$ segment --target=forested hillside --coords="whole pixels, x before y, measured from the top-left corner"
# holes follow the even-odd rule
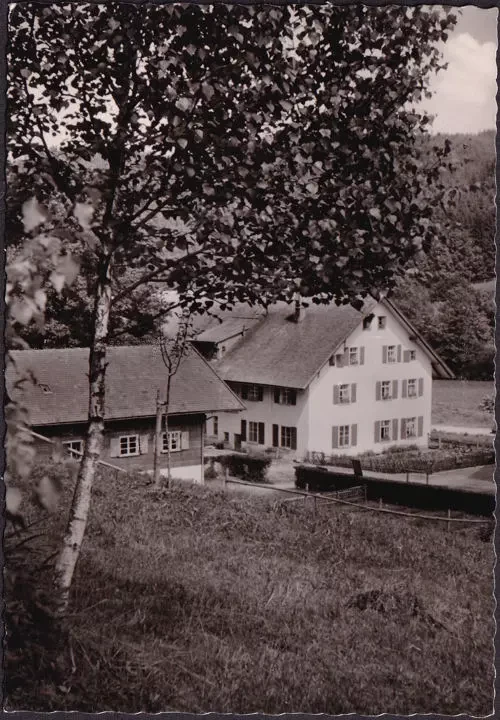
[[[488,379],[493,378],[495,306],[491,284],[486,282],[494,278],[495,249],[495,135],[492,130],[475,135],[452,135],[448,137],[452,147],[454,170],[444,172],[453,205],[445,211],[441,206],[435,210],[442,226],[441,234],[435,238],[430,249],[416,260],[400,280],[393,296],[395,301],[449,364],[459,377],[474,379]]]

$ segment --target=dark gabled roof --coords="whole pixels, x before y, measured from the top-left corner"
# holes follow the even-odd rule
[[[30,424],[37,425],[84,422],[87,418],[88,408],[88,366],[89,350],[84,348],[15,351],[11,353],[15,366],[9,366],[6,379],[9,396],[15,398],[20,391],[23,395],[30,412]],[[130,346],[109,347],[107,352],[108,366],[106,374],[106,419],[118,419],[155,416],[157,389],[165,391],[167,375],[159,347],[155,345]],[[190,414],[242,410],[245,406],[220,378],[212,366],[207,363],[194,348],[190,347],[177,372],[172,378],[170,414]],[[23,384],[21,390],[14,387],[17,376],[30,370],[37,381]]]
[[[269,307],[268,312],[216,365],[217,370],[225,380],[300,388],[306,388],[313,377],[339,346],[355,329],[364,317],[377,302],[369,298],[360,312],[350,305],[317,305],[311,304],[305,309],[299,322],[294,322],[289,319],[294,313],[294,305],[279,303]]]

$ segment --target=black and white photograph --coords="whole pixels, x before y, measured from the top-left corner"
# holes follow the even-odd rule
[[[498,9],[447,5],[142,3],[112,2],[13,2],[4,12],[6,23],[4,365],[4,711],[152,712],[492,716],[495,702],[495,232]]]

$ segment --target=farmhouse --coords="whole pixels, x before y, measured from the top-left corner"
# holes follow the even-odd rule
[[[154,441],[157,389],[164,393],[167,377],[160,350],[156,345],[109,347],[105,409],[105,437],[102,459],[125,469],[150,471],[153,467]],[[83,451],[88,409],[88,348],[25,350],[12,352],[14,362],[7,374],[7,386],[10,397],[15,398],[21,393],[29,412],[31,426],[36,433],[62,442],[68,450]],[[245,406],[220,378],[216,372],[194,348],[190,348],[172,379],[169,419],[169,432],[162,437],[160,468],[165,469],[168,446],[170,446],[172,476],[203,483],[203,434],[207,415],[215,413],[239,413]],[[51,446],[38,440],[36,449],[40,456],[51,454]],[[18,383],[19,378],[30,376],[34,379]]]
[[[300,458],[308,451],[331,453],[340,452],[353,455],[370,450],[377,452],[391,445],[426,445],[431,427],[432,376],[451,379],[454,375],[389,299],[370,299],[359,310],[346,306],[309,304],[306,309],[298,299],[294,306],[278,302],[256,317],[255,311],[238,308],[235,313],[207,323],[196,336],[195,345],[208,357],[213,359],[218,372],[247,406],[241,415],[220,414],[212,419],[207,434],[231,447],[284,448]]]

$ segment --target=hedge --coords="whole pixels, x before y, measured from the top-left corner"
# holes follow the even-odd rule
[[[248,455],[231,454],[222,456],[218,460],[223,467],[227,467],[229,474],[251,482],[267,482],[267,471],[273,459],[267,457],[259,457]]]

